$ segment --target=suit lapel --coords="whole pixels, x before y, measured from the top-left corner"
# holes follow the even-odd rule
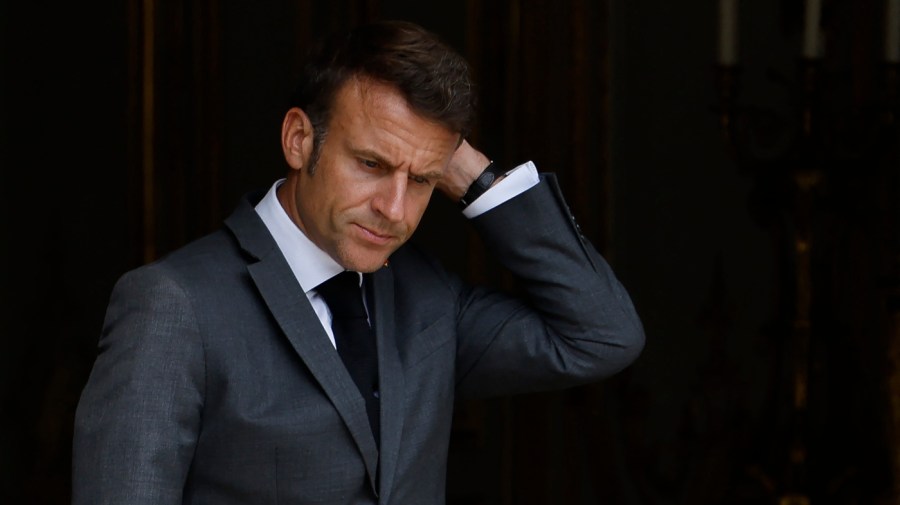
[[[318,318],[280,251],[268,231],[251,206],[246,201],[225,221],[245,250],[259,260],[248,265],[248,270],[262,297],[275,319],[297,353],[324,390],[348,428],[363,457],[373,491],[377,489],[376,480],[378,465],[378,451],[369,424],[363,399],[320,324]]]
[[[404,377],[397,344],[394,317],[394,287],[393,276],[390,267],[385,267],[372,274],[366,276],[367,286],[371,286],[375,314],[374,319],[378,353],[381,427],[381,453],[379,462],[381,503],[389,503],[392,486],[400,445],[400,439],[406,410]]]

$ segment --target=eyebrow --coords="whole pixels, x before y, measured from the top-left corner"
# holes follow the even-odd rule
[[[423,177],[426,179],[433,181],[437,181],[443,178],[443,173],[436,171],[429,171],[421,174],[410,172],[411,176],[419,177]]]
[[[396,165],[377,153],[368,149],[363,148],[361,149],[351,149],[356,155],[369,158],[383,165],[392,169],[396,169]],[[417,173],[410,171],[409,175],[416,177],[423,177],[430,180],[435,181],[439,180],[443,178],[443,173],[439,171],[429,171],[422,173]]]

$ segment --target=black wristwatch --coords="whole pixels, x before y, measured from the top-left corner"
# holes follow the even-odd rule
[[[503,176],[505,173],[491,161],[481,174],[475,179],[459,202],[460,208],[464,209],[488,190],[491,186],[498,178]]]

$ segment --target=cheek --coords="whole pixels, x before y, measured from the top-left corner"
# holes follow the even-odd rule
[[[329,181],[328,187],[323,189],[328,195],[329,204],[335,213],[343,213],[357,209],[370,207],[370,203],[376,193],[377,189],[370,181],[356,177],[352,174],[341,174],[341,177],[336,177]]]
[[[429,203],[432,192],[430,189],[422,195],[413,195],[408,199],[406,215],[406,221],[410,234],[416,229]]]

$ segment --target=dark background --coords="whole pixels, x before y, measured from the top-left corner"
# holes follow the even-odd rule
[[[462,404],[455,419],[448,490],[450,504],[807,504],[900,504],[900,175],[897,122],[897,68],[882,63],[883,6],[881,1],[824,1],[825,59],[815,66],[799,61],[803,0],[756,0],[741,3],[740,69],[729,73],[716,68],[716,3],[657,0],[542,1],[264,0],[255,2],[151,0],[47,4],[14,0],[0,3],[0,414],[0,504],[62,504],[68,501],[72,417],[93,360],[108,294],[118,276],[218,227],[242,193],[268,186],[285,171],[278,143],[281,120],[300,56],[315,37],[377,17],[409,19],[436,31],[468,58],[481,88],[480,123],[472,142],[504,165],[533,159],[542,170],[557,172],[581,226],[611,262],[633,298],[647,328],[648,346],[636,365],[605,383],[563,392]],[[437,195],[416,238],[470,280],[508,286],[452,205]]]

